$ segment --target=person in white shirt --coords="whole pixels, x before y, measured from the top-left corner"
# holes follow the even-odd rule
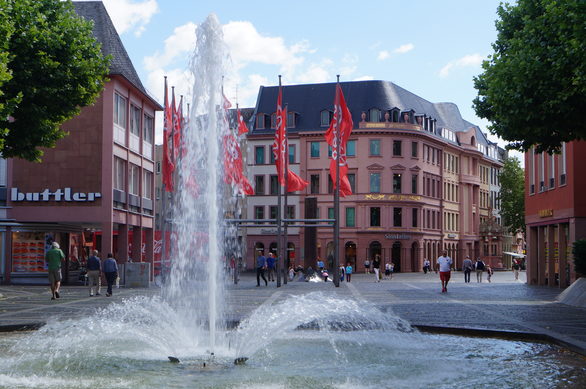
[[[447,286],[450,279],[451,274],[451,270],[452,260],[451,258],[447,256],[447,251],[444,250],[441,256],[437,259],[437,263],[439,267],[440,278],[442,286],[442,293],[447,292]]]

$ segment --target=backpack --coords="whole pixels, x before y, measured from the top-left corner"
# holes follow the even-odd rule
[[[483,261],[478,261],[476,264],[476,270],[483,270],[485,269],[485,265]]]

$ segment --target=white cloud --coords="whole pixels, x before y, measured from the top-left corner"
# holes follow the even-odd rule
[[[414,49],[414,45],[412,43],[408,43],[401,46],[394,50],[392,51],[395,53],[399,54],[403,54],[408,52]]]
[[[123,34],[127,31],[133,31],[137,37],[141,35],[150,21],[153,15],[159,11],[157,1],[155,0],[144,0],[140,1],[134,0],[102,0],[119,34]]]
[[[352,80],[355,81],[365,81],[374,80],[374,78],[373,76],[365,75],[363,76],[357,77]]]
[[[390,57],[390,55],[389,51],[385,50],[378,52],[378,56],[377,59],[380,60],[384,60]]]
[[[144,59],[146,70],[153,71],[166,67],[178,59],[186,59],[188,53],[190,53],[194,50],[196,43],[196,25],[191,22],[175,28],[172,35],[165,39],[163,53],[155,52],[152,56],[146,57]]]
[[[470,54],[472,55],[467,55],[458,59],[451,61],[442,68],[439,72],[439,76],[442,78],[448,77],[451,72],[457,68],[472,67],[479,66],[485,58],[478,54]]]

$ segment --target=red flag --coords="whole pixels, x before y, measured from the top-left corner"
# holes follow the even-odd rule
[[[325,136],[327,142],[332,148],[332,157],[330,163],[330,175],[334,184],[334,189],[336,186],[336,163],[338,160],[340,175],[340,195],[343,197],[352,194],[351,186],[347,176],[348,168],[346,154],[346,145],[352,131],[353,123],[350,112],[346,104],[340,84],[337,82],[334,105],[334,115]],[[338,138],[340,140],[339,153],[336,144]],[[341,133],[336,137],[338,129]]]
[[[232,106],[231,102],[230,102],[224,94],[223,90],[223,86],[222,88],[223,106],[224,109],[230,109]]]
[[[247,131],[249,131],[244,121],[243,116],[242,117],[239,107],[237,110],[238,130],[238,135],[242,135],[249,132]]]
[[[183,125],[183,111],[182,113],[183,96],[181,96],[178,108],[175,108],[174,99],[175,101],[174,90],[173,92],[173,100],[174,118],[173,122],[174,126],[173,145],[174,155],[174,160],[176,161],[178,157],[180,150],[181,150]]]
[[[168,94],[167,81],[165,77],[164,106],[164,127],[163,131],[164,135],[163,144],[163,172],[162,179],[165,191],[168,192],[173,192],[173,177],[174,167],[172,151],[171,151],[173,139],[172,124],[172,110],[168,102]]]
[[[279,88],[277,103],[276,121],[275,140],[273,144],[273,151],[277,171],[278,179],[281,186],[285,186],[285,169],[287,169],[287,192],[291,192],[303,190],[309,183],[287,168],[287,157],[288,145],[286,133],[287,114],[287,110],[282,108],[282,89],[280,86]]]
[[[253,195],[254,191],[252,186],[243,172],[243,160],[241,150],[236,137],[231,133],[224,136],[223,143],[225,155],[224,162],[225,176],[224,178],[226,183],[230,184],[234,184],[239,188],[239,192],[248,195]]]

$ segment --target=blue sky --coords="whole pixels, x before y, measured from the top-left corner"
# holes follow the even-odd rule
[[[283,84],[334,82],[337,73],[343,81],[374,79],[390,81],[432,102],[452,102],[457,104],[464,118],[485,130],[488,122],[475,116],[471,103],[477,92],[473,86],[473,77],[481,72],[481,61],[492,53],[491,45],[496,39],[495,19],[499,0],[397,0],[361,1],[301,0],[286,2],[249,0],[245,1],[171,0],[103,0],[129,54],[145,86],[156,99],[163,101],[163,76],[168,75],[170,85],[176,85],[178,93],[187,94],[189,83],[187,65],[196,43],[195,29],[211,13],[215,13],[223,27],[224,36],[232,57],[232,73],[226,76],[225,91],[231,101],[243,107],[253,107],[260,85],[274,85],[278,83],[278,75],[283,74]]]

